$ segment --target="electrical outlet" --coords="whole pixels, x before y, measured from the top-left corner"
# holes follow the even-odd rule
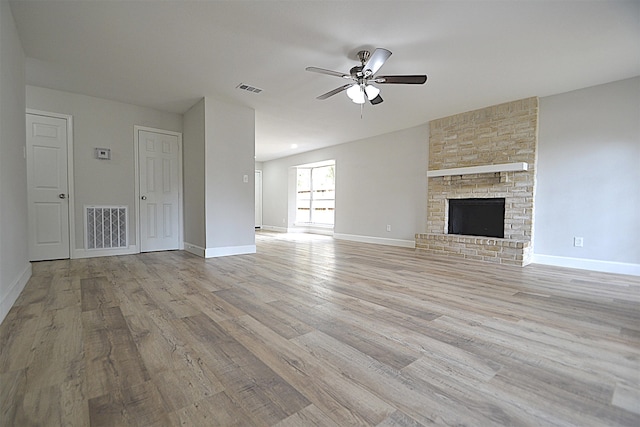
[[[386,227],[386,231],[389,232],[391,231],[391,225],[387,225]]]
[[[583,247],[583,237],[574,237],[574,247]]]

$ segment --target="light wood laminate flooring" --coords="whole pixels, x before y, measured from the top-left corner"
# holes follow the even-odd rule
[[[409,249],[333,240],[329,237],[258,232],[258,253],[205,260],[182,251],[34,263],[32,277],[0,328],[0,426],[352,426],[462,426],[640,426],[640,278],[535,265],[519,269],[430,256]]]

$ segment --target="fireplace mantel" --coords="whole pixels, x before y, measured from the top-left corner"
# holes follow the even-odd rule
[[[528,163],[524,162],[517,162],[515,163],[497,164],[466,167],[455,168],[435,170],[431,170],[427,172],[427,178],[459,175],[490,173],[509,172],[528,171]]]

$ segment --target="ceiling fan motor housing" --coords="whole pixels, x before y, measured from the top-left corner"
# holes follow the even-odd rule
[[[363,71],[362,73],[363,68],[363,64],[359,66],[355,66],[351,68],[350,73],[351,77],[355,80],[358,81],[365,77]]]

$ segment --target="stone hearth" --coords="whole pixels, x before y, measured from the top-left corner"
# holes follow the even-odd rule
[[[438,254],[505,264],[523,266],[529,264],[532,258],[532,244],[538,124],[538,99],[534,97],[489,107],[436,120],[430,122],[429,158],[428,167],[429,172],[481,166],[526,163],[526,170],[468,173],[462,172],[458,175],[429,177],[427,208],[427,233],[416,234],[416,250]],[[505,198],[504,239],[475,236],[448,235],[448,200],[461,198]]]

